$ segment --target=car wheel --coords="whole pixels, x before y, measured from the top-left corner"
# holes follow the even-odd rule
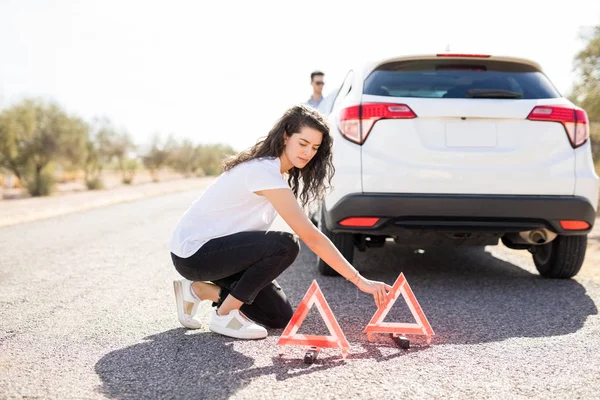
[[[318,222],[318,226],[321,232],[330,239],[335,246],[349,263],[353,263],[354,247],[354,239],[352,234],[348,233],[335,233],[330,231],[326,226],[324,220],[324,207],[323,209]],[[319,257],[317,255],[317,269],[322,275],[329,276],[338,276],[339,274]]]
[[[549,278],[555,278],[564,279],[574,277],[579,271],[584,261],[587,244],[587,235],[575,236],[559,236],[551,242],[540,246],[534,246],[531,250],[533,255],[533,259],[537,269],[542,276]]]

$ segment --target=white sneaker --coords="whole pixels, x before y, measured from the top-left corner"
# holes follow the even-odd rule
[[[261,339],[267,337],[267,330],[263,327],[258,325],[244,316],[237,309],[224,316],[221,316],[217,314],[216,310],[213,312],[209,327],[210,331],[234,338],[243,339]]]
[[[203,326],[198,321],[193,318],[195,316],[200,300],[195,297],[192,293],[191,281],[184,279],[173,281],[177,308],[178,318],[180,323],[185,327],[191,329],[198,329]]]

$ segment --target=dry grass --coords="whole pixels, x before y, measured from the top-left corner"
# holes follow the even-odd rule
[[[54,194],[58,195],[71,192],[76,192],[87,191],[88,189],[83,178],[83,173],[75,174],[66,176],[62,175],[56,178],[61,179],[57,183]],[[12,188],[6,188],[5,185],[0,185],[0,201],[5,200],[29,197],[24,188],[19,185],[18,179],[14,176]],[[114,170],[106,170],[102,174],[103,189],[109,189],[118,187],[123,185],[121,172]],[[140,169],[135,175],[132,183],[133,185],[153,183],[153,178],[149,172],[144,169]],[[160,181],[167,181],[184,178],[181,174],[168,169],[163,169],[157,172]]]
[[[57,173],[57,182],[62,183],[75,182],[83,179],[84,177],[84,172],[82,171],[70,171],[67,170]]]

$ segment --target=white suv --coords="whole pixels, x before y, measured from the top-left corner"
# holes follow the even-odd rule
[[[553,278],[569,278],[577,274],[584,260],[588,234],[593,226],[598,200],[598,179],[593,166],[587,114],[559,93],[536,63],[525,59],[472,54],[439,54],[385,59],[350,70],[334,98],[323,112],[328,115],[334,137],[334,187],[314,216],[314,220],[348,260],[352,261],[354,251],[382,245],[390,238],[401,244],[412,246],[463,245],[496,245],[500,241],[510,248],[530,250],[540,275]],[[335,271],[318,259],[318,269],[324,275],[334,275]]]

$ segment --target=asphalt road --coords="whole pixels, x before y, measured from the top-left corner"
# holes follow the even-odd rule
[[[0,399],[123,399],[186,398],[193,399],[416,398],[498,398],[597,398],[600,390],[600,317],[600,265],[587,263],[580,275],[574,280],[547,280],[538,276],[528,255],[497,246],[484,249],[424,249],[424,253],[392,245],[356,255],[355,265],[367,277],[392,283],[403,271],[436,334],[431,345],[401,350],[388,337],[376,335],[377,341],[370,343],[362,331],[376,310],[374,302],[343,279],[320,277],[315,270],[315,256],[304,246],[297,261],[278,280],[296,307],[315,277],[351,345],[349,357],[342,361],[339,350],[324,350],[313,365],[303,364],[301,348],[288,348],[282,356],[276,343],[282,331],[271,331],[269,338],[259,341],[236,341],[204,330],[186,331],[177,322],[171,281],[178,277],[171,265],[166,242],[178,218],[200,191],[192,191],[116,205],[41,221],[0,228]],[[327,333],[314,309],[299,332],[317,334]],[[387,321],[411,321],[406,307],[398,300]],[[208,322],[209,304],[202,305],[199,317]]]

